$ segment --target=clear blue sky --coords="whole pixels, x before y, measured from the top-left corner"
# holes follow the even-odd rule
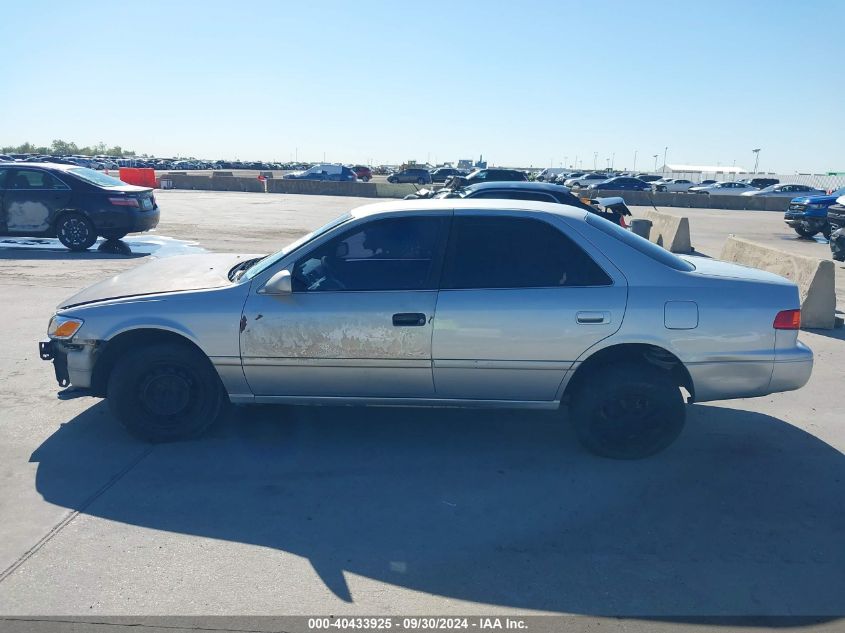
[[[762,147],[760,168],[779,172],[845,170],[845,0],[738,2],[562,1],[417,2],[350,0],[275,2],[47,1],[3,2],[0,119],[0,146],[30,141],[39,145],[60,138],[86,145],[102,141],[162,156],[280,160],[298,159],[387,163],[484,157],[497,164],[548,166],[578,159],[591,168],[596,151],[600,168],[614,152],[616,168],[631,167],[636,149],[638,168],[650,167],[668,145],[668,163],[753,165],[752,148]]]

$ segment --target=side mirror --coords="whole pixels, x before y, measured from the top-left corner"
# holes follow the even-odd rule
[[[264,286],[258,292],[262,294],[277,295],[288,295],[292,293],[292,278],[289,270],[281,270],[272,276]]]

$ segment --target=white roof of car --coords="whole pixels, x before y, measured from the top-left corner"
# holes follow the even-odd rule
[[[364,205],[355,208],[350,212],[356,218],[385,213],[407,211],[433,211],[455,209],[494,210],[514,210],[545,213],[552,213],[574,219],[583,219],[588,212],[586,210],[558,203],[550,203],[534,201],[505,199],[470,199],[466,200],[451,198],[443,199],[428,199],[382,202]]]

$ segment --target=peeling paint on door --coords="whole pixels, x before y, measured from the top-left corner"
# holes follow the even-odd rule
[[[37,232],[46,231],[49,227],[50,208],[42,202],[28,201],[24,202],[12,202],[7,208],[7,229],[10,231],[30,231]]]

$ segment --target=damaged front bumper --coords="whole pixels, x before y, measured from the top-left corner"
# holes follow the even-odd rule
[[[87,344],[71,344],[56,340],[39,341],[39,357],[46,361],[52,361],[56,379],[60,387],[67,387],[73,384],[76,388],[85,389],[90,388],[92,379],[95,351],[95,346]]]

